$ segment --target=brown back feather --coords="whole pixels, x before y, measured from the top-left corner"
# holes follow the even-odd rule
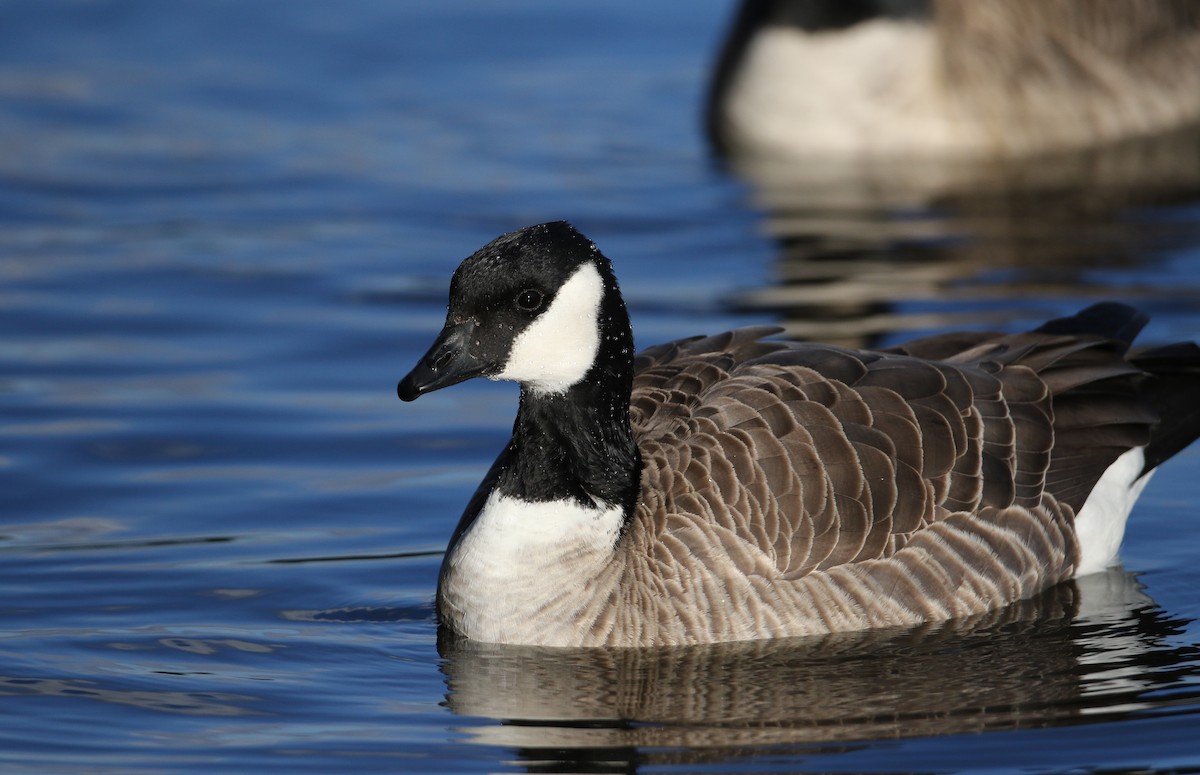
[[[650,534],[662,536],[681,526],[705,522],[765,554],[784,577],[798,578],[818,569],[890,556],[925,528],[959,512],[1008,515],[1011,507],[1038,508],[1046,496],[1077,511],[1104,470],[1128,447],[1146,444],[1158,414],[1137,395],[1142,371],[1123,357],[1140,321],[1107,310],[1099,325],[1091,311],[1026,334],[958,334],[922,339],[888,352],[861,352],[833,346],[762,340],[775,329],[755,328],[664,344],[639,354],[631,404],[633,425],[646,462],[640,518]]]

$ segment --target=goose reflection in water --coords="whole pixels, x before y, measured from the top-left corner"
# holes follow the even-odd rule
[[[1123,298],[1153,312],[1159,304],[1193,308],[1200,292],[1197,272],[1172,267],[1172,262],[1200,247],[1200,221],[1186,215],[1200,192],[1200,132],[1193,130],[1043,158],[999,161],[851,162],[830,159],[812,163],[731,161],[734,171],[748,180],[764,214],[765,229],[780,246],[770,285],[742,290],[728,297],[727,304],[760,320],[765,312],[777,315],[791,337],[869,347],[879,345],[884,334],[961,327],[1011,328],[1101,299]]]
[[[667,649],[561,649],[506,646],[465,641],[443,632],[440,646],[449,709],[462,716],[492,719],[495,723],[468,722],[462,729],[472,742],[517,747],[528,766],[549,760],[562,767],[628,758],[628,764],[724,761],[754,754],[759,745],[783,746],[784,751],[878,739],[1074,724],[1166,708],[1161,690],[1181,687],[1197,649],[1170,643],[1190,622],[1174,618],[1155,606],[1131,573],[1115,569],[1053,588],[1040,597],[976,618],[905,630]]]

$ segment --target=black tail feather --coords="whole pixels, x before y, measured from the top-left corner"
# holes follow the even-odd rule
[[[1200,436],[1200,348],[1195,343],[1183,342],[1136,353],[1130,358],[1131,362],[1151,375],[1140,385],[1140,393],[1156,411],[1160,419],[1151,434],[1151,441],[1145,452],[1146,458],[1144,471],[1148,472],[1188,446]]]
[[[1137,309],[1117,302],[1106,301],[1092,305],[1069,317],[1055,319],[1047,322],[1035,330],[1040,333],[1070,335],[1094,334],[1123,343],[1127,349],[1149,320],[1149,316]]]

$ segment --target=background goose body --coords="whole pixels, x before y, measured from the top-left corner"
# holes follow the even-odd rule
[[[727,37],[709,89],[708,127],[715,146],[736,155],[821,157],[825,155],[901,156],[905,155],[1014,156],[1050,152],[1158,133],[1195,124],[1200,118],[1200,9],[1192,0],[849,0],[743,0]]]
[[[1146,318],[1128,307],[1106,303],[1024,334],[967,333],[935,336],[888,351],[857,351],[833,346],[765,340],[775,329],[751,328],[651,347],[634,358],[628,317],[609,263],[587,239],[563,222],[505,234],[465,260],[453,279],[446,329],[398,390],[404,400],[476,376],[518,380],[523,386],[513,438],[478,489],[451,540],[439,580],[438,611],[445,626],[472,639],[525,644],[647,646],[758,639],[902,625],[971,615],[1026,598],[1082,572],[1098,571],[1114,561],[1129,508],[1154,467],[1200,434],[1200,409],[1188,403],[1200,386],[1200,349],[1188,343],[1130,356],[1125,352]]]

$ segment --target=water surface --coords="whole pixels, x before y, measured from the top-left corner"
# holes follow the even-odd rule
[[[1194,137],[1182,136],[1006,170],[716,166],[698,134],[702,81],[730,7],[714,0],[679,8],[622,2],[590,7],[548,2],[180,2],[52,0],[5,6],[0,41],[0,579],[0,768],[15,772],[406,771],[925,771],[1200,770],[1194,732],[1200,704],[1199,448],[1162,467],[1131,520],[1122,569],[975,622],[819,640],[632,653],[548,652],[439,641],[431,604],[440,554],[468,496],[507,436],[516,400],[513,386],[469,383],[402,406],[392,391],[440,326],[449,274],[460,259],[500,232],[542,220],[569,218],[614,259],[641,344],[748,323],[780,321],[793,336],[878,345],[955,325],[1014,330],[1103,297],[1132,301],[1153,314],[1146,341],[1200,337],[1200,202]]]

